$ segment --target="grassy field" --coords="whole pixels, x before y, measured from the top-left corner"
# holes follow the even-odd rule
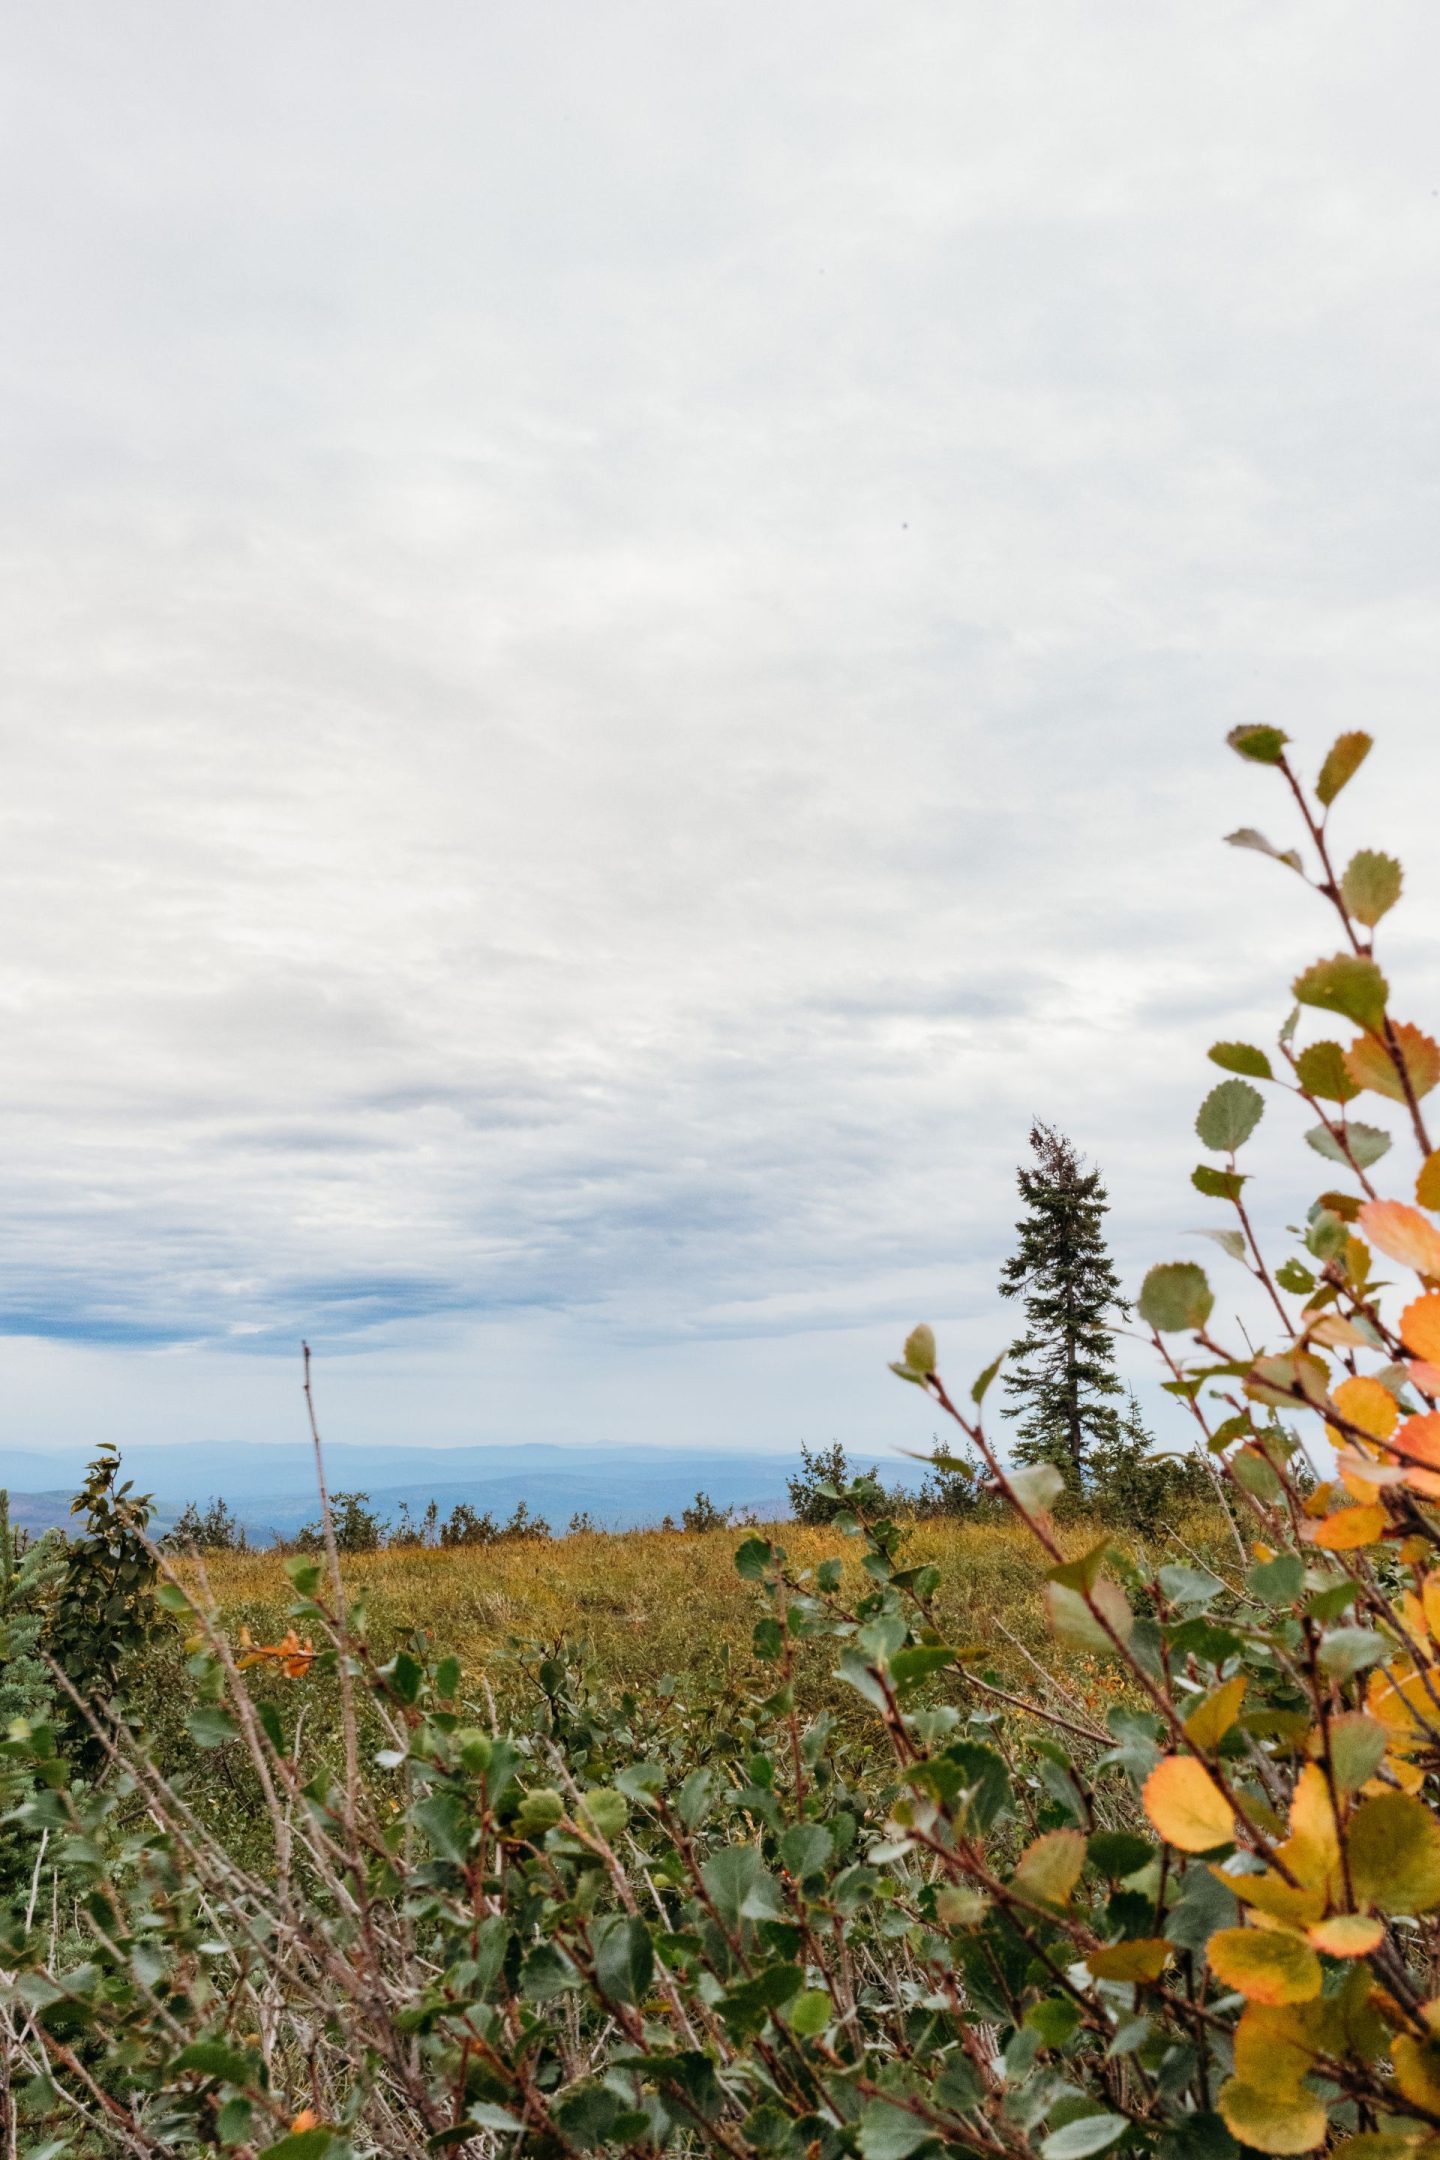
[[[438,1648],[460,1656],[470,1688],[484,1675],[503,1693],[516,1641],[548,1648],[583,1644],[594,1667],[620,1687],[647,1690],[668,1675],[716,1680],[726,1664],[749,1663],[751,1632],[761,1609],[756,1590],[737,1576],[733,1556],[744,1532],[733,1530],[696,1534],[655,1531],[585,1534],[554,1541],[514,1541],[483,1547],[391,1550],[348,1559],[345,1570],[353,1593],[364,1594],[372,1641],[382,1651],[414,1630],[425,1630]],[[907,1563],[935,1562],[944,1576],[937,1603],[941,1625],[955,1644],[980,1646],[1009,1683],[1034,1682],[1025,1653],[1045,1643],[1042,1554],[1028,1535],[1010,1524],[943,1519],[915,1524],[904,1547]],[[284,1633],[289,1586],[278,1556],[214,1556],[206,1565],[209,1584],[227,1627],[246,1625],[260,1642]],[[866,1585],[858,1564],[859,1541],[830,1530],[783,1524],[770,1529],[801,1567],[838,1555],[858,1598]],[[1164,1559],[1193,1555],[1220,1567],[1236,1555],[1216,1513],[1197,1510],[1166,1530]],[[1101,1666],[1073,1660],[1072,1685],[1093,1706],[1105,1702],[1110,1684]],[[822,1644],[808,1658],[807,1691],[827,1692],[835,1645]],[[1102,1524],[1077,1521],[1062,1532],[1067,1550],[1081,1552],[1108,1533]],[[1117,1543],[1142,1559],[1142,1541],[1121,1537]]]

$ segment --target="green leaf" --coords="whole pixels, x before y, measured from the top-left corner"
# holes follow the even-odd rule
[[[1317,1278],[1294,1258],[1288,1258],[1275,1270],[1275,1280],[1280,1287],[1295,1295],[1308,1295],[1315,1287]]]
[[[198,1746],[206,1749],[215,1748],[239,1737],[239,1727],[227,1711],[220,1705],[201,1705],[191,1712],[186,1719],[187,1731]]]
[[[520,1993],[532,2002],[544,2002],[581,1985],[580,1975],[571,1960],[553,1943],[541,1942],[532,1947],[522,1965],[520,1977]]]
[[[1257,1564],[1248,1571],[1245,1582],[1251,1594],[1267,1606],[1278,1607],[1292,1604],[1301,1596],[1304,1586],[1304,1565],[1299,1555],[1282,1553],[1268,1561]]]
[[[1203,1269],[1193,1262],[1179,1262],[1153,1266],[1145,1277],[1137,1304],[1138,1316],[1160,1334],[1195,1330],[1203,1327],[1213,1307],[1213,1295]]]
[[[1087,1849],[1089,1860],[1101,1874],[1113,1880],[1133,1874],[1154,1856],[1154,1846],[1134,1832],[1123,1830],[1099,1831],[1089,1838]]]
[[[1396,859],[1378,851],[1363,850],[1353,856],[1340,881],[1341,896],[1350,915],[1365,926],[1373,928],[1399,900],[1403,883],[1403,868]]]
[[[240,2085],[246,2085],[256,2081],[259,2066],[256,2058],[244,2051],[218,2040],[194,2042],[183,2048],[174,2060],[173,2067],[176,2072],[193,2071],[204,2076]]]
[[[290,2133],[262,2149],[257,2160],[325,2160],[336,2142],[335,2132],[324,2126]]]
[[[1283,759],[1285,747],[1289,738],[1283,731],[1273,726],[1261,724],[1245,724],[1231,729],[1226,738],[1228,745],[1246,760],[1268,764],[1278,764]],[[1063,2156],[1055,2156],[1055,2160],[1063,2160]]]
[[[931,1326],[922,1323],[914,1327],[906,1339],[903,1352],[903,1361],[907,1368],[927,1377],[935,1371],[937,1352],[935,1335]]]
[[[1209,1570],[1184,1564],[1172,1564],[1160,1568],[1158,1579],[1161,1590],[1172,1605],[1203,1609],[1225,1590],[1225,1583]]]
[[[1087,2156],[1103,2151],[1118,2140],[1130,2126],[1126,2118],[1106,2111],[1073,2119],[1045,2138],[1040,2147],[1042,2160],[1087,2160]]]
[[[1309,1130],[1303,1135],[1308,1145],[1322,1157],[1348,1168],[1352,1162],[1359,1170],[1367,1169],[1384,1156],[1392,1144],[1391,1136],[1383,1130],[1364,1123],[1347,1121],[1344,1129],[1350,1152],[1349,1157],[1329,1128],[1321,1124]]]
[[[793,2033],[800,2037],[815,2037],[825,2030],[834,2015],[834,2009],[829,1995],[824,1989],[809,1989],[799,1994],[787,2011],[785,2021]]]
[[[1227,844],[1261,853],[1280,862],[1298,873],[1303,872],[1303,861],[1296,849],[1279,850],[1263,834],[1252,828],[1243,828],[1226,836]]]
[[[1330,1720],[1328,1727],[1331,1763],[1336,1782],[1342,1792],[1356,1792],[1374,1776],[1385,1754],[1388,1738],[1386,1729],[1379,1720],[1363,1712],[1347,1712]]]
[[[1296,998],[1303,1004],[1338,1014],[1372,1033],[1380,1033],[1388,1000],[1388,983],[1374,960],[1344,952],[1315,963],[1297,978],[1292,986]]]
[[[1322,1637],[1318,1653],[1318,1661],[1323,1670],[1340,1679],[1348,1678],[1386,1657],[1393,1646],[1381,1635],[1370,1629],[1358,1626],[1349,1626],[1331,1630]]]
[[[1341,1045],[1327,1039],[1299,1051],[1296,1061],[1297,1077],[1302,1088],[1317,1099],[1344,1104],[1354,1099],[1361,1091],[1350,1077]]]
[[[789,2002],[802,1988],[804,1976],[799,1966],[790,1963],[782,1963],[764,1967],[754,1975],[732,1985],[720,1999],[720,2013],[730,2031],[741,2035],[760,2031],[769,2016]]]
[[[1106,1621],[1121,1643],[1127,1642],[1134,1626],[1134,1615],[1119,1585],[1108,1579],[1100,1579],[1089,1592],[1089,1605],[1081,1592],[1055,1580],[1045,1583],[1044,1600],[1052,1630],[1063,1643],[1099,1656],[1117,1655],[1116,1647],[1100,1620]]]
[[[802,1823],[790,1827],[781,1839],[779,1848],[781,1861],[788,1875],[797,1882],[822,1870],[833,1855],[834,1841],[831,1832],[822,1824]]]
[[[1208,1055],[1211,1061],[1226,1071],[1252,1078],[1270,1079],[1274,1077],[1270,1060],[1264,1051],[1254,1046],[1239,1042],[1220,1042],[1211,1046]]]
[[[735,1552],[734,1563],[737,1572],[746,1580],[758,1581],[762,1579],[772,1564],[773,1550],[768,1541],[757,1537],[751,1537],[742,1542]]]
[[[1219,1152],[1233,1153],[1249,1138],[1264,1114],[1264,1100],[1257,1090],[1243,1079],[1233,1078],[1217,1085],[1205,1099],[1196,1118],[1196,1131],[1204,1145]]]
[[[1027,1514],[1032,1515],[1048,1511],[1065,1491],[1064,1476],[1057,1466],[1047,1462],[1007,1472],[1008,1483],[1020,1508]]]
[[[1228,1170],[1221,1170],[1207,1164],[1200,1164],[1191,1172],[1191,1185],[1203,1195],[1230,1201],[1238,1200],[1247,1179],[1244,1174]]]
[[[742,1920],[758,1920],[776,1917],[780,1910],[779,1890],[774,1878],[765,1870],[759,1853],[754,1846],[744,1844],[724,1847],[710,1856],[700,1869],[704,1884],[718,1912],[732,1926]]]
[[[1002,1351],[980,1374],[971,1387],[971,1399],[977,1406],[981,1404],[988,1389],[1003,1363],[1006,1352]]]
[[[883,2100],[875,2099],[867,2104],[858,2119],[858,2145],[864,2160],[906,2160],[922,2146],[937,2140],[932,2127],[920,2117]]]
[[[595,1924],[594,1933],[596,1982],[601,1993],[612,2001],[630,2004],[638,2003],[649,1990],[654,1968],[654,1947],[649,1933],[642,1920],[621,1914],[607,1916]]]
[[[1328,808],[1362,765],[1372,746],[1372,737],[1364,731],[1356,730],[1341,734],[1326,755],[1316,785],[1316,794],[1321,804]]]
[[[582,1825],[590,1828],[609,1844],[623,1833],[630,1810],[623,1794],[611,1788],[597,1787],[587,1790],[580,1805],[579,1816]]]
[[[441,1857],[457,1865],[464,1865],[469,1857],[473,1826],[458,1794],[450,1791],[439,1791],[416,1805],[413,1810],[414,1820]]]

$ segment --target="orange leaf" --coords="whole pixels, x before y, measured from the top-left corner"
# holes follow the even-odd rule
[[[1385,1931],[1383,1922],[1377,1918],[1355,1914],[1340,1914],[1307,1929],[1307,1938],[1312,1947],[1323,1954],[1338,1958],[1364,1957],[1375,1950],[1383,1940]]]
[[[1314,1533],[1313,1542],[1319,1548],[1330,1551],[1352,1551],[1373,1544],[1382,1536],[1388,1520],[1385,1509],[1378,1505],[1359,1505],[1340,1509],[1321,1523]]]
[[[290,2127],[290,2135],[301,2133],[321,2127],[321,2118],[315,2108],[307,2106],[298,2112]]]
[[[1383,1039],[1363,1034],[1343,1055],[1348,1075],[1357,1088],[1367,1089],[1397,1101],[1407,1100],[1397,1067]],[[1428,1093],[1440,1079],[1440,1045],[1410,1023],[1392,1023],[1396,1043],[1414,1094],[1418,1098]]]
[[[1432,1209],[1440,1209],[1440,1150],[1436,1150],[1428,1156],[1418,1175],[1416,1189],[1416,1198],[1420,1205]]]
[[[1440,1412],[1429,1412],[1410,1417],[1401,1425],[1392,1443],[1396,1456],[1406,1467],[1406,1483],[1416,1490],[1431,1497],[1440,1496]]]
[[[1400,1316],[1399,1331],[1409,1354],[1419,1360],[1440,1365],[1440,1293],[1431,1291],[1409,1304]]]
[[[1222,1984],[1241,1993],[1249,2001],[1275,2007],[1310,2001],[1320,1994],[1323,1976],[1317,1955],[1302,1936],[1276,1928],[1244,1927],[1220,1930],[1211,1935],[1205,1948],[1209,1965]]]
[[[1359,1210],[1359,1220],[1371,1242],[1388,1257],[1426,1277],[1440,1278],[1440,1230],[1415,1208],[1399,1201],[1368,1201]]]
[[[1159,1835],[1169,1844],[1184,1852],[1203,1852],[1232,1841],[1234,1830],[1231,1804],[1201,1763],[1188,1757],[1174,1755],[1162,1758],[1147,1778],[1142,1797],[1146,1814]]]

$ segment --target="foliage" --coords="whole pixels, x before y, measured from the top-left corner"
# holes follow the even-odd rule
[[[38,1726],[54,1717],[54,1686],[41,1649],[45,1598],[54,1588],[62,1566],[59,1541],[49,1532],[31,1544],[10,1522],[8,1493],[0,1488],[0,1735],[7,1734],[15,1720]],[[12,1823],[0,1820],[0,1895],[12,1892],[30,1875],[33,1842]],[[30,1790],[30,1775],[0,1754],[0,1814],[6,1814]]]
[[[832,1523],[844,1515],[850,1503],[846,1496],[862,1486],[874,1494],[874,1505],[884,1505],[902,1513],[908,1505],[907,1496],[900,1491],[886,1492],[880,1487],[875,1466],[863,1472],[852,1472],[843,1444],[834,1441],[830,1447],[812,1450],[805,1442],[800,1443],[801,1467],[786,1478],[792,1520],[802,1525],[817,1526]]]
[[[1122,1428],[1113,1400],[1122,1390],[1115,1368],[1110,1316],[1128,1314],[1101,1227],[1109,1202],[1098,1170],[1086,1171],[1071,1141],[1051,1127],[1037,1121],[1029,1136],[1035,1166],[1020,1166],[1016,1179],[1027,1211],[1017,1226],[1019,1246],[1001,1270],[1000,1295],[1024,1298],[1027,1331],[1011,1345],[1004,1386],[1018,1426],[1014,1457],[1023,1464],[1053,1463],[1073,1496],[1084,1491],[1093,1448],[1116,1448]]]
[[[341,1554],[351,1555],[375,1552],[385,1544],[391,1527],[371,1506],[369,1493],[359,1491],[337,1491],[330,1498],[331,1522],[336,1545]],[[325,1540],[323,1519],[300,1527],[290,1542],[292,1550],[315,1553],[323,1549]]]
[[[70,1510],[85,1519],[84,1531],[67,1540],[60,1575],[46,1613],[42,1642],[44,1653],[65,1676],[70,1689],[60,1714],[75,1763],[93,1770],[104,1756],[85,1712],[104,1713],[118,1701],[133,1663],[154,1639],[160,1624],[154,1601],[156,1554],[146,1535],[152,1511],[149,1497],[135,1495],[129,1482],[119,1482],[120,1456],[108,1443],[100,1449]]]
[[[1133,1395],[1113,1434],[1091,1445],[1087,1502],[1107,1525],[1153,1534],[1173,1524],[1179,1511],[1215,1498],[1214,1482],[1201,1459],[1193,1452],[1171,1455],[1158,1452],[1143,1422]]]
[[[1347,2160],[1425,2160],[1440,2133],[1440,1224],[1440,1170],[1422,1114],[1429,1053],[1392,1018],[1371,935],[1394,879],[1334,871],[1327,816],[1369,743],[1342,737],[1306,796],[1278,728],[1239,729],[1234,747],[1291,787],[1319,868],[1248,828],[1236,840],[1311,881],[1338,913],[1349,951],[1297,977],[1299,1003],[1350,1020],[1345,1070],[1401,1106],[1421,1156],[1418,1183],[1381,1194],[1354,1144],[1345,1106],[1301,1077],[1297,1013],[1232,1076],[1299,1096],[1347,1177],[1320,1193],[1281,1263],[1266,1255],[1238,1154],[1256,1135],[1254,1103],[1230,1093],[1203,1118],[1200,1191],[1231,1211],[1249,1294],[1273,1315],[1269,1345],[1221,1340],[1203,1270],[1165,1262],[1137,1300],[1177,1404],[1202,1436],[1230,1506],[1231,1552],[1147,1554],[1056,1529],[1064,1473],[1050,1461],[1006,1467],[983,1423],[994,1367],[952,1396],[929,1327],[914,1330],[895,1369],[954,1425],[1027,1538],[1055,1640],[1048,1674],[1017,1682],[944,1584],[874,1481],[814,1474],[829,1523],[741,1541],[734,1564],[754,1603],[749,1657],[620,1689],[560,1643],[513,1646],[505,1707],[419,1637],[383,1653],[336,1567],[295,1555],[284,1637],[238,1644],[184,1561],[169,1561],[161,1596],[188,1635],[186,1742],[170,1751],[134,1717],[109,1727],[110,1776],[79,1784],[47,1727],[17,1731],[37,1784],[19,1819],[58,1838],[83,1888],[58,1927],[15,1908],[0,1945],[19,2105],[39,2152],[236,2153],[243,2160],[338,2160],[378,2154],[711,2154],[733,2160],[1081,2160],[1103,2152],[1178,2160],[1335,2150]],[[240,1795],[244,1835],[190,1797],[216,1758]],[[842,1692],[816,1709],[807,1678],[820,1661]],[[1335,1465],[1306,1473],[1307,1443]]]
[[[440,1526],[440,1542],[442,1546],[486,1546],[513,1540],[545,1540],[551,1537],[550,1525],[543,1517],[531,1514],[524,1499],[518,1501],[508,1521],[498,1523],[488,1510],[479,1512],[466,1503],[456,1503],[448,1519]]]
[[[722,1508],[715,1504],[704,1491],[697,1491],[692,1502],[682,1509],[681,1526],[685,1532],[694,1534],[723,1529],[728,1526],[735,1510],[729,1506]]]
[[[245,1551],[248,1544],[244,1528],[223,1498],[211,1497],[204,1509],[189,1501],[162,1542],[168,1550],[187,1553],[209,1553]]]

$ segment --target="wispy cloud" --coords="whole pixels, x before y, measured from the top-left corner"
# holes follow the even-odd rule
[[[866,1446],[909,1427],[882,1376],[888,1336],[923,1310],[978,1364],[1010,1329],[992,1294],[1030,1116],[1058,1119],[1105,1165],[1129,1275],[1196,1221],[1185,1185],[1209,1036],[1276,1023],[1287,973],[1327,935],[1297,884],[1216,844],[1225,828],[1282,812],[1218,747],[1236,719],[1278,716],[1318,752],[1341,725],[1375,725],[1383,751],[1357,835],[1407,852],[1414,892],[1396,958],[1432,999],[1434,729],[1439,216],[1429,100],[1440,30],[1417,0],[1371,20],[1297,4],[1170,11],[942,8],[428,8],[421,23],[373,5],[113,12],[80,2],[11,20],[0,97],[4,690],[0,1375],[18,1442],[111,1421],[239,1435],[294,1411],[286,1355],[305,1332],[345,1361],[336,1401],[357,1437],[641,1436],[772,1444],[839,1429]],[[1276,1220],[1300,1189],[1277,1155]]]

